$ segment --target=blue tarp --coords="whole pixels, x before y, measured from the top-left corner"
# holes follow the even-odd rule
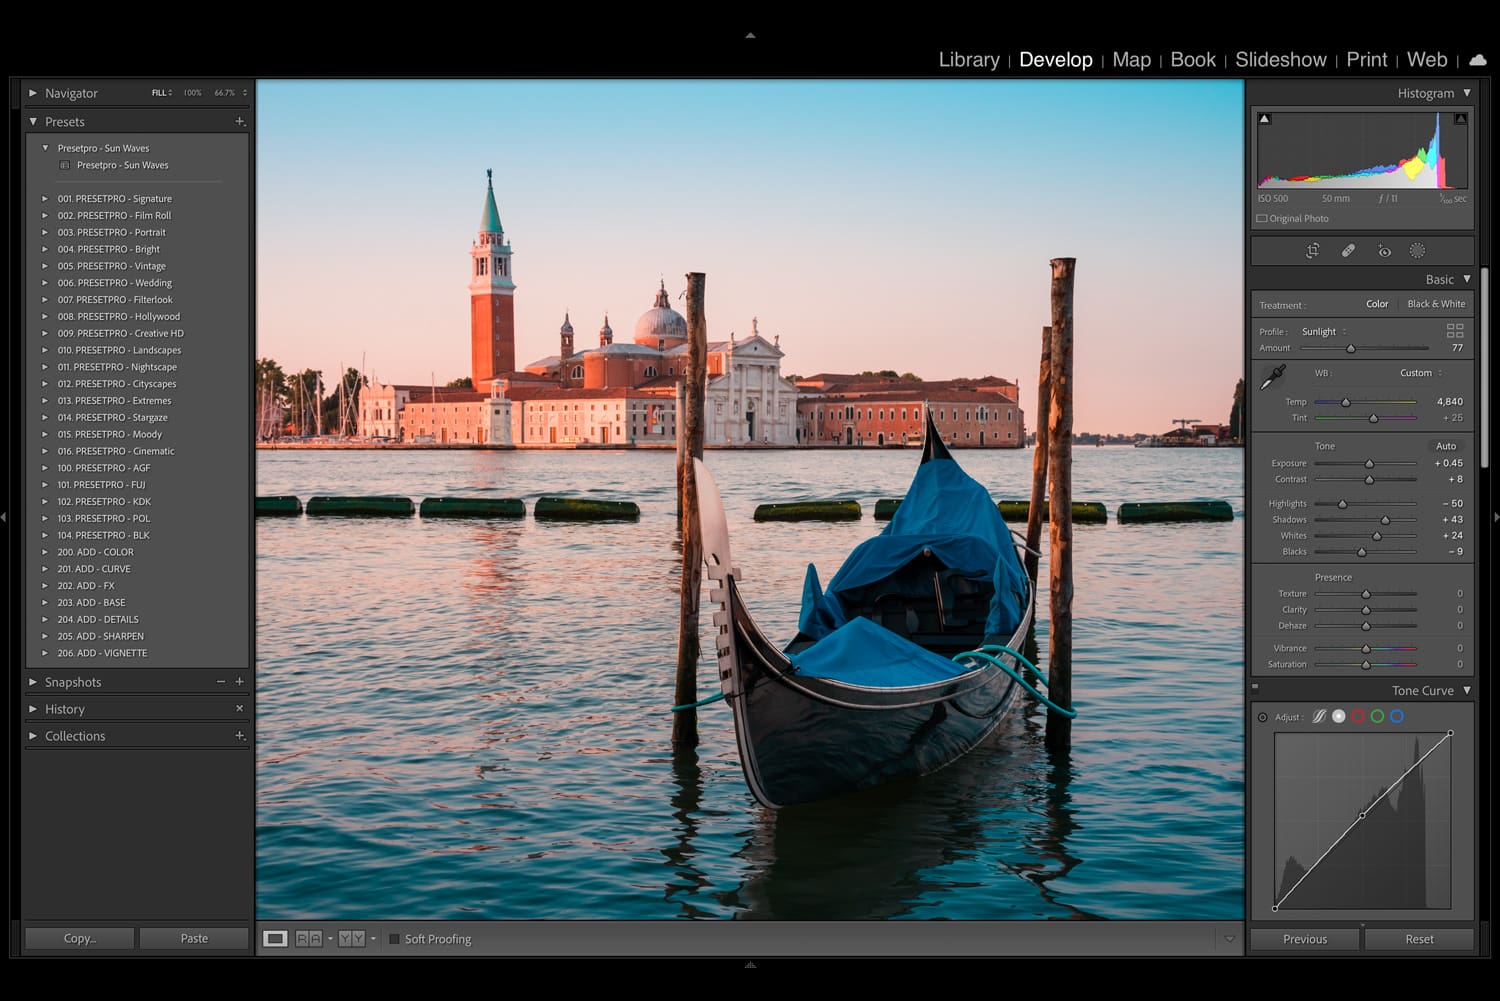
[[[958,676],[972,669],[972,665],[964,665],[927,650],[865,618],[854,618],[802,652],[790,656],[800,675],[833,679],[867,687],[890,688],[918,686]]]
[[[872,684],[906,686],[933,680],[926,657],[942,659],[871,622],[852,617],[840,597],[889,577],[927,550],[948,567],[968,576],[990,577],[996,591],[985,625],[986,639],[1003,643],[1011,637],[1023,616],[1027,582],[1008,529],[986,489],[966,474],[952,458],[935,458],[921,464],[900,507],[882,533],[857,546],[823,592],[814,566],[808,567],[799,622],[800,631],[818,641],[796,658],[799,668],[809,659],[825,677],[835,676],[866,685],[866,674],[877,669],[883,678],[891,670],[897,671],[891,680]],[[913,665],[910,677],[899,673],[902,659]],[[834,674],[827,665],[842,659],[847,666]]]

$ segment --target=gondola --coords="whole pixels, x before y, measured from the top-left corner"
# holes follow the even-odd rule
[[[717,586],[710,589],[721,692],[732,708],[743,772],[755,798],[771,809],[826,799],[937,771],[968,752],[995,731],[1023,689],[1041,697],[1034,668],[1017,652],[1030,626],[1034,608],[1033,591],[1010,533],[986,489],[966,474],[944,445],[929,416],[920,465],[904,500],[883,532],[856,547],[824,591],[813,565],[808,567],[796,637],[782,649],[770,641],[750,613],[731,556],[726,517],[717,486],[701,460],[695,460],[707,575]]]

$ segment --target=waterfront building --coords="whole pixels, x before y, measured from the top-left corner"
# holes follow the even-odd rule
[[[557,386],[568,391],[617,390],[625,388],[651,396],[675,393],[676,384],[684,379],[688,362],[688,336],[685,318],[672,308],[663,282],[651,307],[637,319],[631,342],[616,342],[606,314],[600,331],[598,347],[574,351],[574,329],[567,315],[559,331],[559,353],[529,363],[523,371],[533,376],[556,380]],[[759,333],[758,318],[752,318],[749,338],[710,342],[707,346],[705,401],[705,443],[709,445],[795,445],[796,385],[779,373],[783,356],[778,337],[768,341]]]
[[[885,447],[921,444],[923,439],[926,413],[929,408],[939,433],[945,442],[956,447],[1019,448],[1025,444],[1024,414],[1019,406],[1019,389],[1015,382],[992,376],[971,380],[928,381],[823,373],[798,381],[797,442],[804,445]]]
[[[675,399],[669,386],[666,393],[622,387],[610,387],[593,390],[569,389],[555,386],[514,388],[509,392],[515,409],[512,443],[519,447],[542,446],[676,446],[676,414]]]
[[[468,390],[374,383],[361,391],[359,403],[360,433],[370,437],[411,443],[464,444],[504,447],[512,443],[512,402],[497,392],[484,393]]]

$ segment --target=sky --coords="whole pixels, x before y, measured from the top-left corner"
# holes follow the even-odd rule
[[[1239,81],[267,81],[258,85],[258,352],[291,370],[360,368],[381,381],[440,384],[469,373],[468,252],[479,226],[487,168],[493,168],[498,209],[513,252],[518,366],[557,352],[562,316],[570,311],[578,348],[594,346],[606,311],[618,340],[628,340],[663,279],[679,312],[685,272],[703,271],[709,339],[748,335],[754,316],[764,337],[780,336],[784,374],[892,369],[934,379],[994,374],[1018,381],[1029,427],[1035,414],[1041,327],[1050,321],[1050,258],[1075,256],[1075,431],[1162,432],[1179,416],[1226,422],[1242,363],[1242,89]]]

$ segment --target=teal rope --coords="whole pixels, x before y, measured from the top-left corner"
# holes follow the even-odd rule
[[[990,663],[1000,668],[1017,682],[1027,691],[1051,710],[1071,720],[1077,717],[1076,710],[1063,707],[1054,702],[1045,695],[1022,674],[1008,664],[998,658],[997,654],[1008,654],[1014,657],[1040,682],[1045,682],[1045,678],[1036,666],[1021,653],[1007,646],[998,644],[987,644],[975,650],[956,655],[952,659],[956,661],[974,659]]]
[[[725,693],[721,692],[692,703],[672,707],[671,712],[679,712],[698,708],[726,698]]]

